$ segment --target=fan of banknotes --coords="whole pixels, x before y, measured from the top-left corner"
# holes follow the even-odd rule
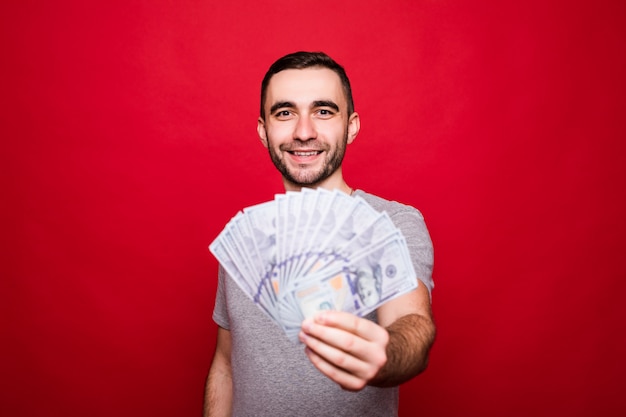
[[[296,342],[302,320],[321,310],[340,310],[363,316],[387,301],[412,290],[418,285],[405,240],[386,213],[376,211],[363,198],[350,196],[342,192],[306,188],[301,191],[276,195],[274,200],[246,208],[235,215],[211,244],[209,248],[229,275],[250,298],[273,320],[281,327],[289,339]]]

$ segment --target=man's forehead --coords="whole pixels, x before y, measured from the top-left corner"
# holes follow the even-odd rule
[[[280,101],[287,101],[297,103],[306,102],[310,102],[322,99],[327,100],[331,99],[339,104],[345,103],[345,96],[339,76],[333,71],[327,68],[314,67],[303,69],[292,69],[284,70],[274,75],[270,80],[267,91],[267,100],[266,105],[270,105],[275,102]]]

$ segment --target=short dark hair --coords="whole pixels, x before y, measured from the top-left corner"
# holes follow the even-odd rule
[[[276,74],[284,70],[291,69],[302,69],[314,67],[318,67],[327,68],[335,72],[340,78],[347,101],[348,112],[348,116],[354,112],[354,106],[350,82],[343,67],[340,65],[329,56],[323,52],[311,52],[299,51],[284,56],[280,58],[272,64],[263,79],[261,87],[260,118],[265,119],[264,108],[267,92],[267,88],[272,77]]]

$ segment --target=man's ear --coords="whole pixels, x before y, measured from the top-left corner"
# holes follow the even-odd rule
[[[359,114],[355,112],[350,115],[348,123],[348,135],[347,142],[348,144],[352,143],[358,134],[360,130],[360,119]]]
[[[259,117],[257,123],[257,132],[260,139],[263,145],[267,148],[268,148],[267,134],[265,127],[265,123],[263,119],[264,118]]]

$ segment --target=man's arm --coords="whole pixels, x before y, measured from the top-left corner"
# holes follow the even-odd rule
[[[306,346],[306,353],[311,361],[321,372],[347,390],[358,391],[367,385],[382,386],[395,386],[407,381],[424,370],[428,361],[428,354],[435,337],[435,329],[430,306],[430,297],[424,285],[419,285],[416,290],[388,302],[378,309],[378,325],[366,319],[342,312],[330,311],[323,312],[310,319],[304,321],[300,339]]]
[[[229,330],[218,327],[216,349],[208,376],[206,384],[204,407],[204,417],[213,417],[230,416],[232,409],[232,383],[231,360],[231,335]]]

